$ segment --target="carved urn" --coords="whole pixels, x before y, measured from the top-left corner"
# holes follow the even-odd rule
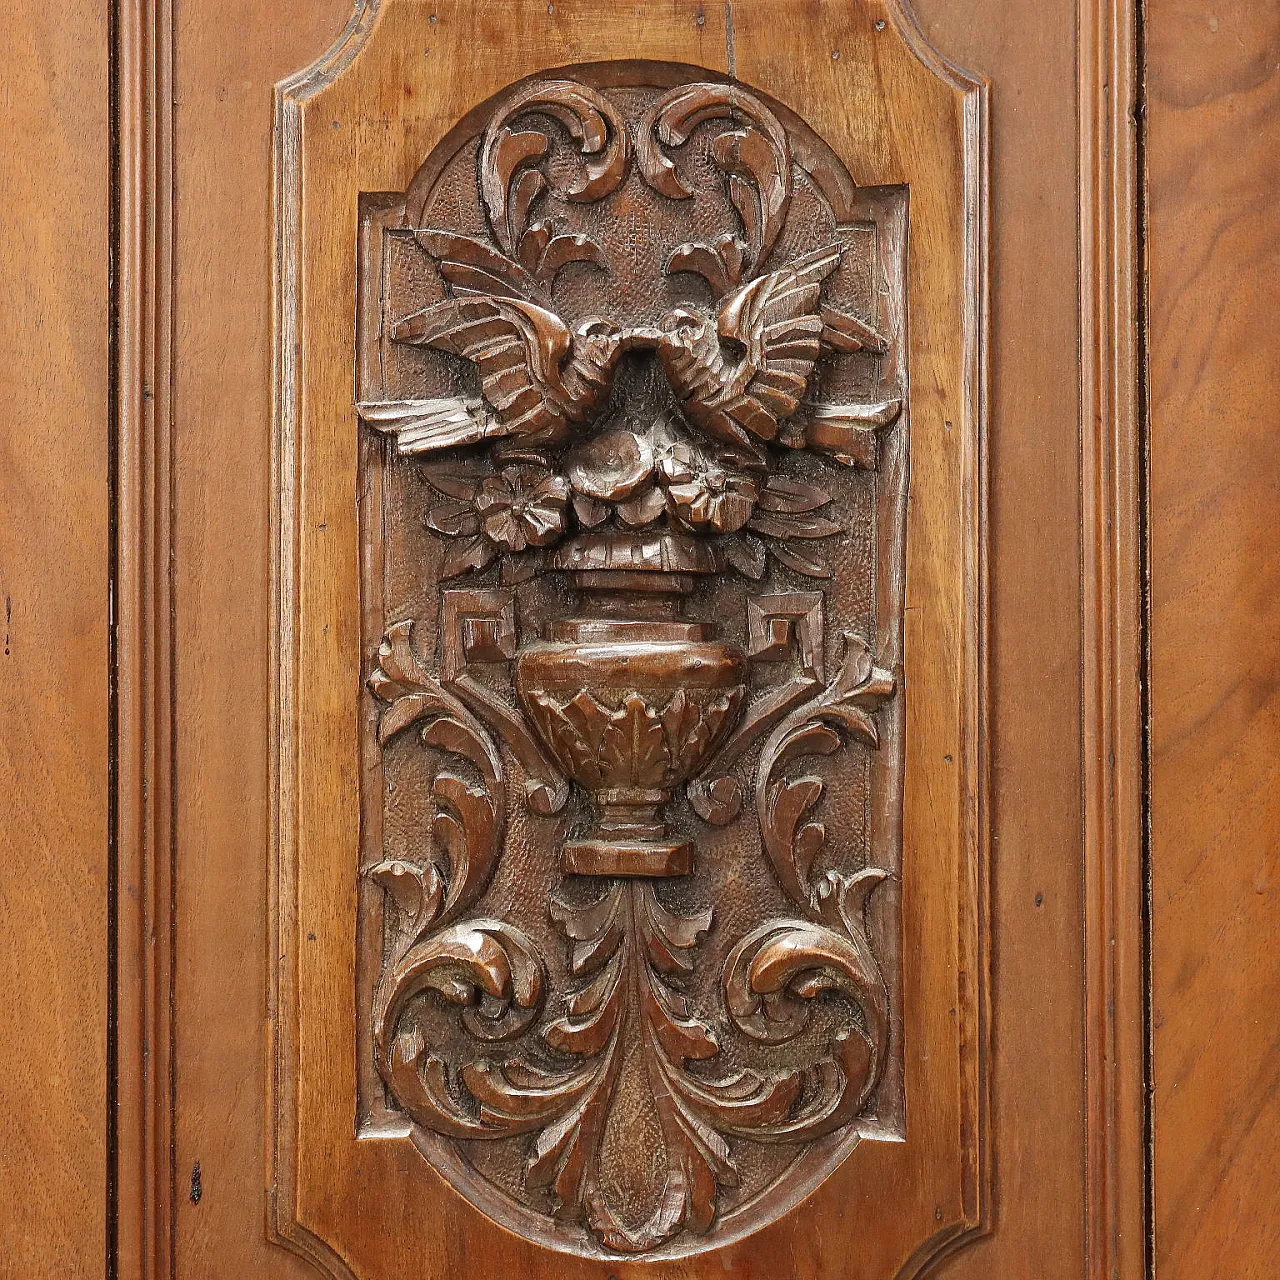
[[[562,850],[561,869],[574,875],[683,876],[692,872],[693,842],[671,836],[660,812],[677,787],[693,778],[740,717],[746,693],[747,656],[739,646],[716,639],[714,625],[680,618],[682,598],[693,589],[692,574],[661,569],[681,547],[678,539],[624,539],[592,545],[609,560],[630,554],[637,567],[574,571],[583,614],[551,623],[546,638],[523,648],[515,661],[515,688],[522,707],[554,760],[592,797],[599,817],[589,836],[568,841]],[[556,562],[570,565],[584,558],[589,548],[570,544]]]

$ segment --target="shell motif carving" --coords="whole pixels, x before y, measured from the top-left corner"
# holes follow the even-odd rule
[[[372,1045],[360,1106],[370,1134],[408,1129],[428,1160],[452,1143],[461,1158],[446,1165],[459,1189],[518,1232],[587,1255],[679,1256],[745,1232],[783,1212],[862,1142],[903,1133],[896,894],[902,739],[901,602],[906,464],[905,191],[859,191],[836,156],[790,112],[739,85],[622,63],[523,83],[503,93],[470,138],[455,131],[401,197],[369,196],[362,203],[360,413],[377,494],[367,688],[376,818],[366,824],[367,903],[358,927],[380,961],[362,994]],[[830,662],[824,633],[833,625],[843,648]]]

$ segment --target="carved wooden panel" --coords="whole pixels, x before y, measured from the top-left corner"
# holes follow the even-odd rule
[[[372,1022],[361,1118],[370,1133],[409,1122],[415,1143],[469,1198],[521,1232],[569,1248],[642,1254],[698,1248],[784,1213],[863,1138],[902,1137],[899,880],[902,788],[902,593],[908,454],[905,277],[906,188],[859,190],[835,154],[795,117],[748,88],[668,64],[620,63],[531,78],[478,109],[427,158],[402,197],[368,197],[362,213],[358,396],[365,426],[385,438],[365,447],[366,644],[370,658],[365,841],[360,946],[371,958],[359,1019]]]
[[[982,1227],[984,965],[979,653],[981,596],[979,95],[931,61],[897,11],[865,5],[835,51],[880,77],[843,116],[791,100],[763,61],[760,82],[712,57],[695,62],[678,32],[616,46],[609,61],[506,63],[507,83],[439,91],[404,54],[449,19],[403,2],[281,95],[280,643],[275,1223],[280,1236],[345,1275],[341,1197],[371,1194],[399,1249],[430,1256],[440,1178],[479,1211],[468,1233],[496,1220],[545,1258],[686,1258],[795,1217],[818,1187],[877,1206],[867,1276],[919,1265]],[[391,1254],[357,1274],[392,1274]]]

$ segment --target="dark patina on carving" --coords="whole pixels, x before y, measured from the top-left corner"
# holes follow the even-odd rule
[[[620,64],[521,84],[438,147],[403,196],[367,196],[362,212],[359,414],[367,428],[365,530],[371,753],[362,932],[372,964],[365,1005],[372,1033],[362,1119],[372,1131],[407,1121],[419,1146],[477,1205],[534,1238],[583,1252],[681,1253],[783,1213],[863,1137],[902,1133],[896,872],[900,860],[902,571],[906,470],[904,327],[905,190],[859,191],[834,155],[793,115],[744,88],[672,67]],[[836,818],[830,842],[818,806]]]

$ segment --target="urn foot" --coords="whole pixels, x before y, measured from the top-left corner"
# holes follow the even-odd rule
[[[570,840],[562,847],[561,868],[567,874],[621,877],[668,877],[690,875],[693,870],[693,843],[687,840],[663,841],[618,841],[599,839]]]

